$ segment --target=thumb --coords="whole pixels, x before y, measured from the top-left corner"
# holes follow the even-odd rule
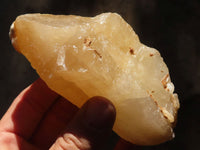
[[[68,125],[66,129],[61,136],[57,138],[56,142],[54,143],[50,149],[51,150],[87,150],[96,149],[103,145],[105,143],[111,132],[115,119],[116,112],[114,107],[113,104],[106,99],[102,97],[93,97],[86,102]]]

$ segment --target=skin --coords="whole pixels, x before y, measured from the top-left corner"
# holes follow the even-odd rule
[[[94,97],[88,100],[80,109],[75,106],[65,99],[49,89],[45,83],[40,79],[39,79],[22,91],[16,98],[8,110],[0,121],[0,149],[7,150],[39,150],[43,149],[58,150],[80,150],[103,149],[108,149],[108,144],[111,139],[112,129],[115,119],[116,112],[114,107],[110,101],[102,97]],[[114,149],[117,150],[124,150],[137,149],[139,148],[121,139],[118,140]]]

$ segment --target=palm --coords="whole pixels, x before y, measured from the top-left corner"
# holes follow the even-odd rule
[[[58,136],[61,131],[65,128],[67,123],[69,122],[76,112],[78,108],[65,99],[61,97],[49,89],[43,81],[40,79],[34,83],[23,91],[15,100],[4,117],[0,120],[0,145],[3,146],[9,142],[10,144],[4,149],[10,149],[14,150],[16,149],[25,150],[30,149],[28,150],[37,149],[46,149],[50,147]]]

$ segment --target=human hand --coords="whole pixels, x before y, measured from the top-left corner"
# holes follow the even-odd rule
[[[85,150],[98,149],[103,146],[106,146],[106,142],[109,138],[111,133],[115,118],[115,108],[109,101],[102,97],[96,97],[92,98],[85,103],[80,110],[75,106],[65,99],[49,89],[41,79],[39,79],[20,93],[14,101],[0,122],[0,149],[7,150],[37,150],[41,149],[60,150]],[[130,144],[119,142],[115,148],[116,149],[131,149]]]

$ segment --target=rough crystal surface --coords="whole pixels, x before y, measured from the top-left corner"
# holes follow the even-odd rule
[[[40,76],[48,85],[52,89],[69,100],[74,104],[81,107],[86,100],[93,96],[103,96],[112,101],[116,108],[117,112],[117,117],[114,127],[114,131],[120,136],[126,140],[135,144],[146,145],[152,145],[160,143],[173,138],[173,128],[179,106],[178,96],[173,93],[174,87],[170,80],[169,71],[158,51],[142,44],[133,30],[117,13],[105,13],[91,18],[88,17],[55,15],[37,14],[30,14],[19,16],[13,24],[10,31],[12,42],[17,51],[21,53],[29,60]]]

